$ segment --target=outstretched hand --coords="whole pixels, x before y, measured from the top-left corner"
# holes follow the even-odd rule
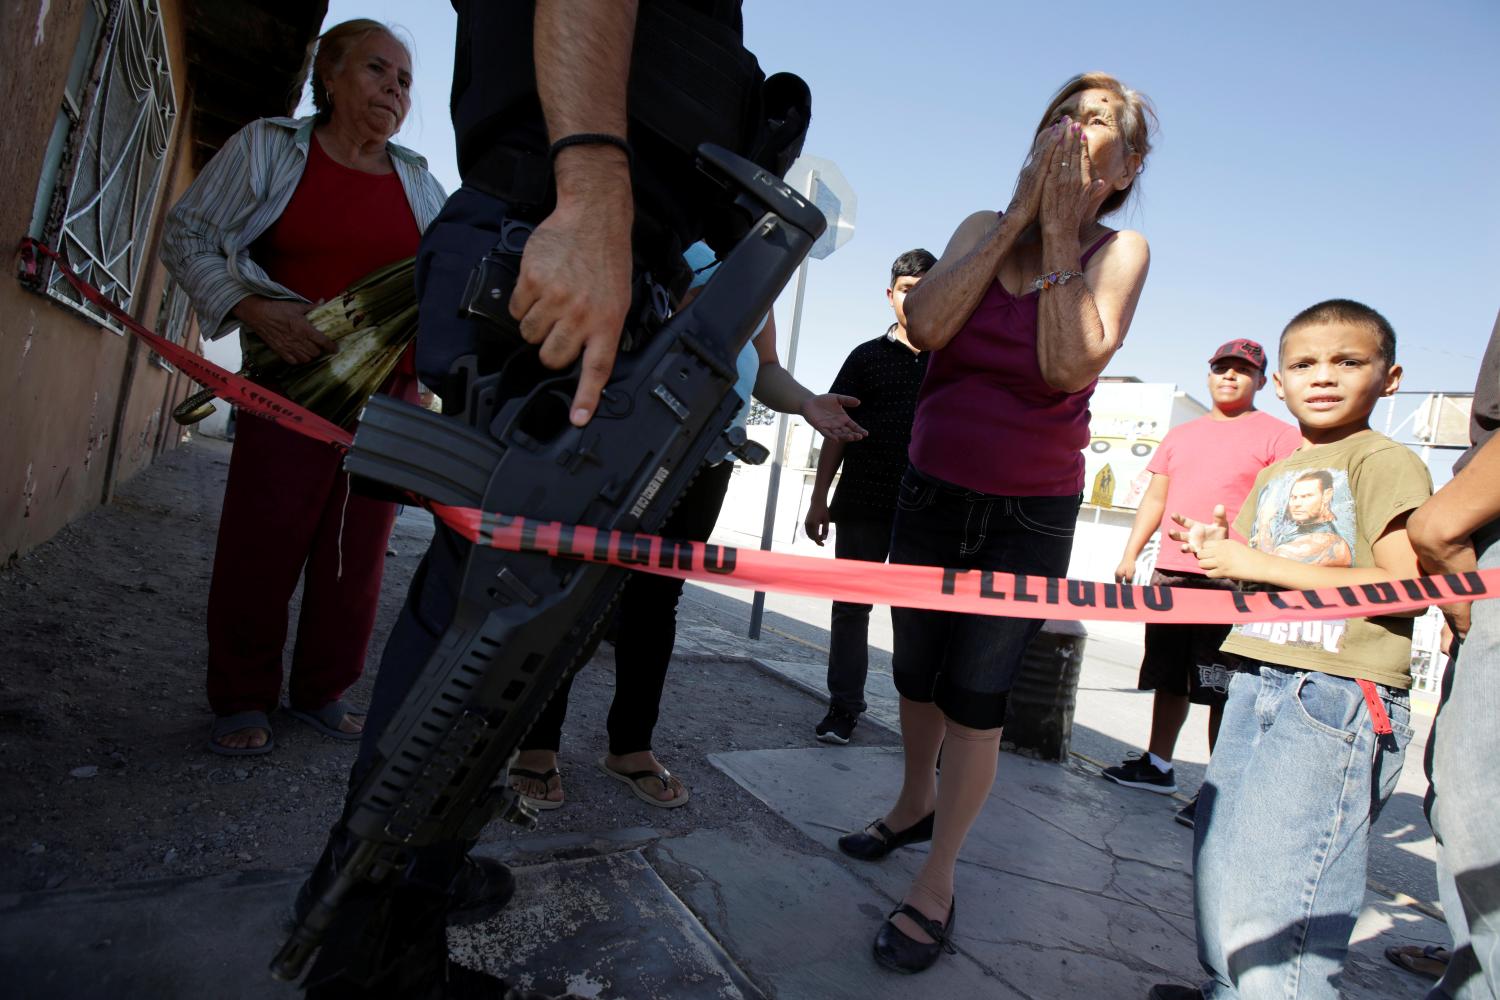
[[[1200,522],[1179,513],[1174,513],[1171,518],[1180,528],[1169,532],[1171,538],[1181,543],[1181,551],[1198,556],[1207,542],[1228,539],[1227,511],[1223,504],[1215,506],[1211,523]]]
[[[868,436],[868,432],[848,415],[847,410],[858,406],[860,401],[854,397],[832,393],[826,393],[810,397],[802,406],[802,415],[814,429],[828,439],[843,442],[858,441]]]
[[[1173,514],[1171,519],[1181,527],[1169,533],[1171,538],[1182,543],[1181,550],[1197,557],[1201,571],[1211,578],[1250,579],[1249,561],[1256,553],[1245,544],[1230,539],[1225,506],[1215,505],[1212,522],[1199,522],[1180,514]]]

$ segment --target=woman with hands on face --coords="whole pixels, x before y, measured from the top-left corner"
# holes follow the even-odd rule
[[[891,562],[1052,576],[1066,575],[1083,483],[1082,449],[1089,443],[1088,403],[1095,381],[1124,340],[1146,276],[1150,255],[1142,235],[1106,228],[1099,219],[1123,206],[1149,152],[1153,114],[1146,99],[1104,73],[1074,76],[1053,96],[1040,122],[1007,210],[975,212],[961,223],[938,261],[906,298],[907,333],[914,348],[932,352],[919,400],[892,533]],[[873,945],[877,963],[900,972],[927,969],[946,949],[955,922],[954,875],[958,853],[993,784],[1008,695],[1026,647],[1042,622],[894,608],[894,682],[899,692],[905,770],[899,795],[880,820],[839,840],[844,853],[872,861],[905,844],[931,839],[932,849],[900,906],[882,926]],[[941,786],[935,777],[939,748],[944,759]]]

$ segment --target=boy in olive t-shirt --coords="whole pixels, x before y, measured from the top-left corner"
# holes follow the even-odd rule
[[[1221,649],[1237,662],[1220,733],[1200,794],[1195,829],[1195,914],[1200,962],[1211,978],[1201,989],[1158,985],[1150,995],[1157,1000],[1337,997],[1349,938],[1364,899],[1370,826],[1396,785],[1409,739],[1410,617],[1373,617],[1330,621],[1237,625]],[[1405,529],[1406,517],[1431,495],[1431,476],[1412,451],[1369,428],[1369,417],[1379,399],[1396,391],[1401,378],[1391,326],[1379,313],[1355,301],[1331,300],[1302,311],[1282,332],[1276,390],[1298,421],[1304,444],[1290,456],[1261,470],[1234,526],[1249,542],[1230,540],[1222,505],[1208,525],[1178,515],[1174,538],[1195,555],[1204,574],[1275,590],[1297,590],[1391,582],[1420,575]]]

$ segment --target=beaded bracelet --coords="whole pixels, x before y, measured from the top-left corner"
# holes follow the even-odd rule
[[[1055,271],[1037,278],[1032,283],[1032,289],[1039,292],[1055,286],[1064,284],[1073,278],[1082,276],[1082,272],[1071,270]]]
[[[633,165],[633,152],[627,140],[620,136],[607,133],[577,133],[560,138],[549,147],[549,160],[555,160],[560,151],[569,147],[579,145],[608,145],[616,147],[625,153],[628,164]]]

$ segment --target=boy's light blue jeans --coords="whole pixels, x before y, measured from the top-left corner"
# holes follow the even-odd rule
[[[1445,675],[1442,699],[1429,745],[1431,792],[1429,815],[1439,842],[1438,867],[1439,894],[1453,939],[1453,957],[1442,980],[1428,993],[1428,1000],[1496,1000],[1500,995],[1500,779],[1496,768],[1500,761],[1500,600],[1474,603],[1469,634]],[[1500,568],[1500,525],[1498,521],[1477,532],[1474,541],[1481,569]]]
[[[1370,825],[1396,785],[1411,734],[1407,693],[1379,688],[1395,734],[1377,739],[1363,695],[1355,680],[1249,661],[1231,683],[1221,730],[1200,794],[1195,830],[1195,912],[1200,962],[1212,978],[1202,989],[1209,1000],[1336,1000],[1350,935],[1365,898]]]

